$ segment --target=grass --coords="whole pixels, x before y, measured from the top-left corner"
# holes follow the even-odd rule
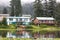
[[[0,40],[31,40],[33,39],[23,38],[0,38]],[[35,40],[45,40],[43,39],[48,40],[60,40],[60,38],[38,38]]]
[[[30,25],[30,27],[27,27],[26,31],[27,30],[31,30],[42,31],[60,31],[60,28],[58,27],[45,25],[35,26],[37,25]],[[10,28],[3,28],[5,29],[1,28],[0,29],[1,30],[11,30],[12,31],[16,30],[20,30],[22,29],[17,29],[13,27],[15,25],[11,26],[12,25],[9,26]],[[22,30],[24,30],[23,28]],[[12,27],[13,28],[11,28],[11,27]]]
[[[39,27],[34,25],[32,25],[33,29],[33,30],[44,31],[60,31],[60,28],[59,27],[49,26],[46,27],[46,24],[44,27],[40,26]]]
[[[27,30],[31,30],[36,31],[34,30],[39,31],[60,31],[60,28],[52,27],[48,27],[44,28],[33,26],[32,30],[31,28],[29,29],[25,29]],[[7,30],[5,31],[9,30],[11,31],[18,30],[25,30],[23,29],[6,29],[0,28],[0,30]]]

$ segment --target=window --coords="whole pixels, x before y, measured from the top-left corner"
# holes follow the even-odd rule
[[[28,21],[27,17],[26,19],[25,17],[24,22]]]
[[[43,20],[40,21],[43,23]]]
[[[13,21],[13,18],[9,18],[10,21]]]
[[[18,19],[21,21],[22,21],[22,18]]]
[[[46,19],[46,23],[49,23],[48,19],[47,21]]]

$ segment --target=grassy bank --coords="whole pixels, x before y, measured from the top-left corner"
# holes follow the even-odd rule
[[[31,40],[33,39],[23,38],[0,38],[2,40]],[[60,40],[60,38],[40,38],[35,40],[45,40],[43,39],[48,40]]]

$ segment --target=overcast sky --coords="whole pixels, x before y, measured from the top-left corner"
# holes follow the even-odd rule
[[[9,5],[9,1],[11,0],[0,0],[0,4]],[[21,0],[23,4],[24,3],[29,3],[35,1],[33,0]],[[59,2],[60,0],[56,0]]]

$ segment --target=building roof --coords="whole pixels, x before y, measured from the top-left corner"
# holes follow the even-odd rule
[[[10,15],[8,14],[0,14],[1,15]]]
[[[52,17],[35,17],[39,20],[56,20]]]
[[[9,18],[32,18],[30,17],[6,17]]]
[[[31,15],[26,14],[28,15],[25,14],[21,16],[24,17],[31,17]]]
[[[9,17],[9,14],[0,14],[0,17]]]

